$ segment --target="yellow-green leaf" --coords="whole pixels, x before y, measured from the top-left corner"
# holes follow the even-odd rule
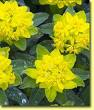
[[[45,89],[45,94],[49,102],[53,102],[55,100],[57,92],[56,94],[56,91],[52,88],[48,89]]]
[[[67,63],[68,61],[68,65],[70,69],[73,68],[74,65],[76,61],[76,55],[74,54],[67,54],[69,55],[65,55],[64,58]]]

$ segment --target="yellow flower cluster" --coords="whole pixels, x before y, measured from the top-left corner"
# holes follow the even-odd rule
[[[82,0],[39,0],[40,2],[40,4],[45,4],[56,5],[60,8],[63,8],[65,6],[73,6],[77,4],[81,5],[82,4]]]
[[[15,1],[7,1],[4,3],[0,2],[0,41],[3,41],[11,43],[11,42],[16,41],[23,38],[30,38],[30,37],[32,34],[32,28],[34,27],[33,24],[33,13],[29,12],[28,13],[28,8],[25,6],[18,6],[18,3]]]
[[[35,63],[35,68],[29,68],[25,70],[27,71],[25,71],[28,76],[34,79],[36,79],[36,83],[38,83],[40,88],[45,88],[46,97],[47,97],[49,101],[53,101],[56,96],[56,92],[61,92],[65,89],[72,89],[76,87],[77,87],[77,86],[76,82],[72,81],[76,78],[76,76],[71,70],[71,68],[69,62],[64,59],[66,59],[65,56],[61,55],[60,51],[56,49],[51,52],[51,53],[43,55],[43,58],[40,60],[36,60]],[[46,94],[49,94],[48,90],[49,91],[54,91],[50,93],[54,94],[55,92],[55,94],[54,98],[50,98],[52,97]]]
[[[68,12],[67,12],[62,15],[55,15],[54,18],[54,30],[53,28],[54,33],[54,37],[53,39],[55,44],[54,44],[56,48],[57,48],[62,52],[70,53],[74,53],[78,54],[82,49],[88,49],[89,47],[89,23],[86,22],[86,16],[84,11],[79,11],[81,12],[76,13],[73,15],[72,15]]]
[[[5,47],[7,48],[0,48],[0,87],[2,90],[6,90],[7,89],[9,85],[11,85],[15,83],[15,76],[12,69],[11,61],[12,60],[8,59],[8,56],[9,48]]]

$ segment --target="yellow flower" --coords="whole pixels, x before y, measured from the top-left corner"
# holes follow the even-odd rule
[[[73,6],[77,4],[81,5],[82,4],[82,0],[58,0],[57,5],[59,8],[63,8],[65,6]]]
[[[17,40],[25,38],[30,38],[33,33],[33,32],[35,28],[33,25],[33,20],[32,20],[34,15],[32,14],[34,13],[28,12],[28,8],[25,6],[18,6],[17,2],[15,1],[7,1],[4,3],[0,2],[0,41],[4,41],[10,43],[15,41],[19,41]]]
[[[60,8],[63,8],[65,6],[73,6],[77,4],[81,5],[82,4],[82,0],[39,0],[40,2],[40,4],[45,4],[56,5]]]
[[[67,12],[62,15],[55,15],[54,18],[54,27],[53,31],[54,33],[54,37],[53,39],[55,44],[54,44],[56,48],[57,48],[62,52],[74,53],[78,54],[82,49],[88,49],[89,47],[89,23],[86,22],[86,16],[84,12],[85,11],[81,11],[77,13],[76,13],[73,15],[72,15],[68,12]]]
[[[61,92],[65,89],[72,89],[77,87],[77,83],[73,80],[77,77],[71,70],[71,68],[72,68],[74,64],[76,59],[75,60],[75,55],[71,54],[64,56],[60,54],[59,50],[56,49],[51,52],[51,53],[43,55],[43,58],[39,60],[36,60],[35,63],[35,68],[29,68],[25,70],[27,71],[25,71],[28,76],[36,80],[36,83],[39,84],[39,88],[44,88],[45,90],[46,98],[47,96],[48,101],[52,102],[55,98],[56,96],[56,92]],[[69,62],[73,61],[72,62],[72,63]],[[51,92],[52,91],[54,92]]]
[[[9,86],[10,85],[15,83],[15,76],[12,69],[11,61],[12,60],[8,59],[8,56],[9,48],[0,48],[0,88],[4,90],[6,90]],[[4,52],[5,52],[5,53],[4,54]]]

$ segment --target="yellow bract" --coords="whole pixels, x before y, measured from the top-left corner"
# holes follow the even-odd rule
[[[65,6],[73,6],[77,4],[81,5],[82,4],[82,0],[39,0],[41,4],[45,4],[56,5],[60,8],[63,8]]]
[[[11,60],[6,57],[3,55],[4,53],[3,49],[6,49],[4,48],[0,48],[0,50],[2,49],[3,52],[0,51],[0,87],[1,89],[5,90],[9,87],[8,86],[15,83],[15,76],[12,69]]]
[[[42,59],[40,60],[36,60],[35,63],[35,68],[30,68],[26,69],[26,74],[31,77],[31,78],[36,79],[36,83],[38,83],[40,88],[51,89],[53,88],[54,91],[61,92],[65,89],[72,89],[78,86],[77,85],[73,80],[77,77],[76,76],[71,70],[68,65],[68,63],[69,62],[65,61],[64,56],[60,54],[59,50],[56,49],[54,50],[49,54],[44,55]]]
[[[56,48],[57,48],[62,52],[74,53],[78,54],[82,49],[88,49],[89,47],[89,36],[90,38],[89,33],[90,33],[89,30],[89,23],[86,22],[86,16],[84,12],[85,11],[81,11],[77,13],[76,13],[73,15],[72,15],[68,12],[67,12],[62,15],[55,15],[54,18],[54,30],[53,28],[54,33],[54,37],[53,39],[55,44],[54,44]]]
[[[33,34],[32,33],[31,29],[33,25],[33,20],[32,22],[33,17],[33,13],[29,12],[28,13],[28,8],[25,6],[18,6],[17,2],[15,1],[7,1],[4,3],[0,2],[0,41],[4,41],[10,43],[13,41],[16,41],[22,38],[31,38],[29,37]]]

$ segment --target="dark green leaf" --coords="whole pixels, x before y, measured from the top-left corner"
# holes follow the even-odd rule
[[[78,54],[76,58],[76,61],[75,68],[80,68],[85,70],[89,70],[90,68],[89,60],[88,60],[86,56],[82,54]],[[90,59],[90,58],[89,57],[89,59]]]
[[[91,51],[85,50],[81,53],[84,55],[88,58],[89,61],[90,59],[90,52]]]
[[[35,88],[37,86],[35,80],[29,77],[25,77],[23,80],[23,82],[21,86],[20,85],[20,89],[31,88]]]
[[[30,105],[36,106],[34,105],[39,105],[39,104],[44,97],[45,95],[43,89],[32,89],[32,95],[30,97]]]
[[[91,23],[90,22],[90,12],[89,12],[87,13],[86,14],[87,18],[87,22]]]
[[[0,90],[0,105],[4,106],[2,105],[8,105],[8,100],[6,95],[4,91]]]
[[[51,13],[56,14],[57,13],[62,14],[64,12],[65,8],[58,8],[58,6],[56,5],[50,5],[49,8],[50,6]]]
[[[18,60],[12,60],[13,69],[16,74],[18,74],[22,75],[25,68],[29,67],[28,66],[26,62],[27,61],[25,61],[21,59],[16,59]]]
[[[82,89],[81,93],[80,91],[80,96],[83,100],[86,105],[90,105],[90,86],[88,85],[86,85],[86,87]]]
[[[69,91],[64,91],[63,93],[59,93],[56,98],[56,102],[62,106],[83,106],[84,104],[84,103],[81,98],[72,91],[71,90]]]
[[[79,77],[83,80],[89,79],[90,72],[86,70],[84,70],[80,68],[73,68],[73,70],[72,68],[73,72],[79,76],[81,76]]]
[[[33,20],[34,20],[34,25],[37,26],[41,24],[48,19],[49,15],[46,13],[39,12],[41,13],[36,13]]]
[[[33,36],[29,39],[27,41],[27,45],[31,50],[33,46],[37,46],[36,45],[39,40],[44,34],[40,32],[38,32],[38,34]]]
[[[44,24],[40,26],[39,25],[40,30],[42,33],[52,35],[53,31],[53,24],[51,23],[46,23],[48,24]]]
[[[53,45],[53,41],[51,40],[45,40],[41,42],[40,41],[40,45],[42,45],[48,49],[49,52],[50,50],[50,52],[54,49]]]
[[[20,65],[20,66],[24,65],[22,66],[27,66],[25,67],[33,65],[33,63],[35,59],[35,54],[34,54],[36,50],[32,50],[32,51],[31,55],[27,53],[16,52],[15,55],[15,60],[13,60],[14,66],[16,62],[17,64],[15,65],[19,64],[19,62],[23,62],[21,64],[23,65]],[[19,61],[19,60],[20,60],[21,61]]]

